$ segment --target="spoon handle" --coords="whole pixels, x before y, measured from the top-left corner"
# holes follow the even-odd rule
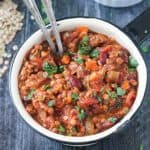
[[[59,32],[57,27],[56,20],[52,6],[52,1],[50,0],[42,0],[43,5],[44,5],[47,16],[52,26],[53,32],[55,36],[58,48],[59,54],[60,55],[62,55],[63,51],[63,47]]]
[[[34,17],[37,23],[41,29],[43,33],[51,48],[54,54],[55,52],[56,54],[56,49],[54,43],[51,38],[45,25],[43,21],[38,8],[35,2],[35,0],[24,0],[25,3],[28,8]]]

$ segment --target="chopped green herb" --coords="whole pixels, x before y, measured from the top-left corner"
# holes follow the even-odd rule
[[[132,68],[136,68],[138,66],[138,62],[137,61],[134,57],[130,56],[129,57],[129,66]]]
[[[122,96],[127,92],[124,90],[120,87],[118,87],[117,90],[117,94],[118,96]]]
[[[55,101],[54,100],[50,100],[48,103],[49,108],[50,107],[53,107],[55,105]]]
[[[126,114],[130,111],[128,110],[130,109],[126,108],[125,113]]]
[[[35,91],[35,89],[31,89],[28,95],[27,96],[27,100],[31,100]]]
[[[48,74],[49,75],[53,75],[51,74],[57,73],[58,67],[50,64],[47,62],[45,62],[43,66],[43,70],[47,72]]]
[[[58,67],[57,73],[62,73],[64,70],[64,65],[62,65]]]
[[[75,55],[77,53],[69,51],[68,53],[71,55]]]
[[[129,68],[129,72],[131,73],[135,72],[136,69],[134,68]]]
[[[68,136],[72,136],[72,133],[68,132],[67,135]]]
[[[80,96],[76,93],[72,93],[71,96],[71,97],[73,101],[77,101],[79,97]]]
[[[64,70],[64,66],[56,66],[52,65],[47,62],[45,62],[43,66],[43,70],[47,72],[49,76],[50,75],[57,73],[62,73]]]
[[[117,98],[117,93],[113,91],[112,92],[108,90],[106,91],[109,96],[109,97],[113,98]]]
[[[90,53],[90,57],[93,58],[97,58],[99,55],[99,51],[96,49],[94,50]]]
[[[74,108],[78,111],[81,109],[77,106],[74,106]]]
[[[66,132],[65,131],[65,128],[61,125],[60,124],[58,131],[62,133]]]
[[[46,90],[46,91],[50,89],[51,89],[50,85],[46,84],[45,86],[44,84],[44,90]]]
[[[93,96],[100,102],[102,102],[102,100],[100,96],[96,94],[98,93],[94,92]]]
[[[112,117],[108,118],[108,121],[112,123],[114,123],[118,120],[117,119],[116,117]]]
[[[62,54],[66,55],[70,55],[71,54],[67,51],[66,51]]]
[[[88,36],[84,36],[82,40],[80,42],[78,46],[78,53],[81,55],[87,55],[91,52],[92,48],[91,47],[88,43],[89,41],[89,37]]]
[[[72,132],[77,132],[77,131],[76,127],[72,127]]]
[[[78,119],[81,121],[85,119],[86,115],[85,111],[82,109],[81,109],[79,114],[78,115]]]
[[[141,49],[142,51],[146,53],[149,52],[150,52],[150,47],[146,46],[142,46]]]
[[[82,43],[86,43],[89,42],[89,35],[88,37],[87,35],[83,37],[81,41]]]
[[[75,61],[79,64],[81,64],[85,61],[81,58],[75,58]]]
[[[143,144],[140,144],[139,146],[139,150],[143,150],[144,148],[143,149]]]

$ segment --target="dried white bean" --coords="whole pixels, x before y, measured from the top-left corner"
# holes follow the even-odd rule
[[[1,56],[0,58],[0,65],[2,65],[4,61],[4,60]]]
[[[4,58],[9,58],[13,55],[9,52],[10,53],[5,52],[5,45],[10,43],[13,39],[15,36],[17,31],[21,30],[21,29],[23,25],[22,21],[24,17],[17,9],[17,5],[11,0],[4,0],[0,5],[0,37],[0,64],[2,67],[0,69],[0,78],[5,73],[8,68],[9,62],[9,60],[5,60],[4,62]],[[18,46],[16,45],[14,45],[12,49],[15,51],[16,50],[18,50]]]
[[[13,48],[14,51],[18,50],[18,46],[16,45],[14,45]]]
[[[35,20],[34,16],[31,15],[30,18],[31,20]]]
[[[5,65],[8,65],[9,63],[8,59],[7,61],[6,59],[4,62]]]
[[[10,53],[9,53],[7,54],[7,58],[9,58],[13,55]]]

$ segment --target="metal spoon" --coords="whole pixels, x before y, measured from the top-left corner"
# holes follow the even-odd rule
[[[53,32],[56,39],[56,41],[58,48],[58,52],[60,53],[57,53],[61,56],[63,52],[63,47],[59,32],[57,27],[56,20],[53,10],[52,5],[52,1],[50,0],[42,0],[43,5],[44,5],[47,16],[52,26]]]
[[[35,0],[24,0],[24,2],[34,17],[37,23],[41,29],[45,37],[48,42],[48,43],[50,46],[54,54],[56,54],[56,50],[54,42],[52,40],[46,27],[41,16],[38,8],[36,4]]]

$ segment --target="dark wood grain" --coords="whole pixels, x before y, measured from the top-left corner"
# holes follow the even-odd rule
[[[132,121],[130,125],[125,128],[117,133],[110,136],[102,140],[96,145],[88,147],[80,148],[67,147],[44,137],[31,129],[21,118],[13,104],[11,99],[9,95],[8,84],[8,72],[0,81],[0,150],[73,150],[77,149],[82,150],[138,150],[141,143],[144,145],[144,150],[150,150],[150,140],[149,136],[150,130],[150,92],[150,86],[148,85],[146,94],[145,95],[144,102],[142,106]],[[105,7],[94,2],[94,0],[54,0],[54,8],[57,19],[65,17],[80,16],[88,16],[100,18],[110,21],[118,26],[123,27],[127,24],[137,16],[144,10],[148,7],[150,7],[150,0],[144,0],[141,4],[128,8],[118,9]],[[11,51],[13,45],[16,44],[20,47],[28,37],[38,29],[38,28],[35,22],[30,19],[30,14],[24,5],[21,0],[14,0],[19,6],[19,10],[25,15],[23,28],[21,32],[19,32],[14,40],[11,44],[7,46],[7,50]],[[143,55],[145,59],[147,66],[150,66],[150,53]],[[148,76],[148,81],[150,84],[150,76]],[[150,67],[147,68],[150,74]],[[150,37],[148,41],[150,44]]]

